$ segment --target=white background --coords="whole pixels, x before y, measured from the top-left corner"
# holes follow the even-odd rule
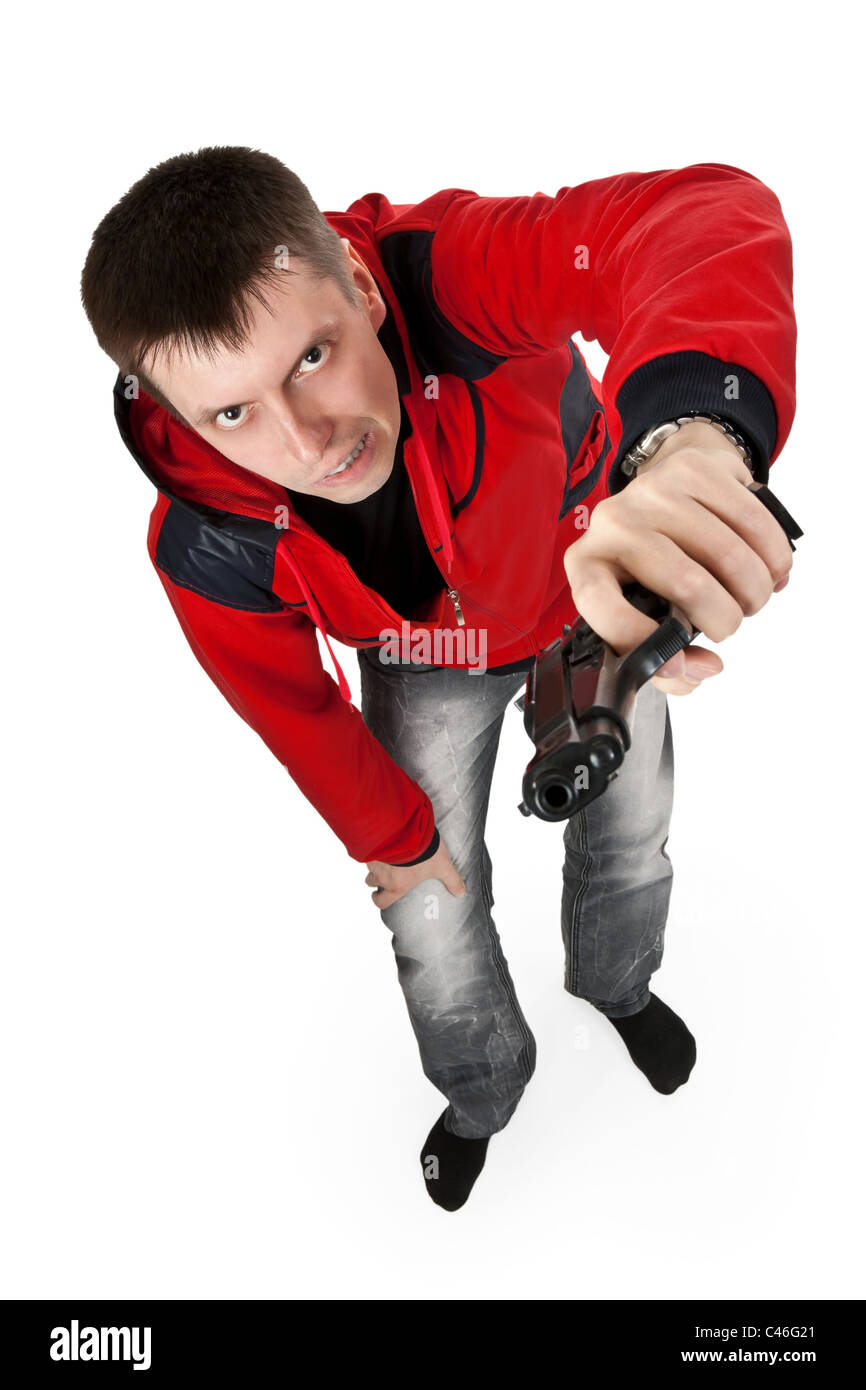
[[[860,80],[843,7],[486,5],[272,6],[93,5],[7,21],[4,441],[6,903],[0,1005],[2,1096],[0,1295],[7,1298],[660,1299],[862,1297],[863,855],[863,403],[861,154],[854,140]],[[677,782],[669,851],[676,871],[659,992],[696,1033],[699,1059],[688,1085],[665,1098],[634,1067],[611,1025],[562,989],[561,830],[516,813],[529,748],[517,710],[508,710],[488,822],[499,934],[539,1050],[536,1075],[461,1212],[444,1213],[425,1194],[417,1153],[445,1101],[423,1076],[385,929],[356,864],[195,662],[145,552],[155,492],[123,446],[112,417],[113,364],[98,349],[79,304],[79,277],[93,228],[128,186],[162,158],[211,143],[256,145],[284,159],[328,211],[375,190],[402,204],[454,185],[492,196],[544,192],[606,175],[717,160],[751,170],[778,194],[793,238],[799,341],[797,418],[770,484],[803,527],[790,584],[720,648],[727,669],[687,699],[672,698]],[[354,654],[338,649],[359,701]],[[605,358],[591,343],[589,365],[600,375]]]

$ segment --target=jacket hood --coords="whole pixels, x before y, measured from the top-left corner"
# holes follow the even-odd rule
[[[176,504],[218,523],[220,517],[239,516],[274,524],[278,507],[285,520],[283,533],[286,537],[283,553],[295,575],[317,628],[321,631],[336,668],[341,694],[350,701],[349,685],[331,648],[325,626],[309,584],[291,548],[290,533],[296,520],[287,488],[237,466],[190,428],[174,418],[142,389],[133,395],[133,386],[118,372],[114,387],[115,419],[124,444],[157,490]],[[453,560],[453,530],[443,483],[433,472],[429,449],[436,426],[410,346],[405,319],[381,261],[373,232],[373,219],[386,223],[399,213],[379,194],[372,194],[353,205],[346,214],[325,214],[330,224],[353,244],[369,269],[386,304],[386,317],[377,335],[394,369],[400,401],[411,431],[404,443],[404,457],[410,453],[435,517],[446,568],[450,570]]]

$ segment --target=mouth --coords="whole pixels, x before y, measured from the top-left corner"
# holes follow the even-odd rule
[[[337,467],[319,479],[316,486],[332,487],[341,486],[358,479],[368,468],[374,452],[374,437],[372,432],[368,431],[351,452]]]

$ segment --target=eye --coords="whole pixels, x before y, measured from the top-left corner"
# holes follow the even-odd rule
[[[245,421],[246,415],[239,419],[229,419],[228,417],[235,415],[239,412],[249,410],[248,405],[235,405],[237,406],[227,408],[217,414],[214,418],[214,423],[219,425],[221,420],[225,419],[225,424],[220,427],[231,429],[236,428]]]
[[[305,371],[300,368],[298,370],[297,375],[301,376],[310,374],[321,366],[323,361],[326,360],[325,351],[330,354],[330,344],[326,343],[320,343],[312,346],[310,350],[305,354],[302,365],[306,364],[310,369]],[[312,357],[316,357],[319,359],[312,362],[308,361]]]

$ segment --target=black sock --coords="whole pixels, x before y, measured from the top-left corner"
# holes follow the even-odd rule
[[[670,1094],[687,1081],[696,1058],[696,1046],[694,1037],[680,1018],[659,998],[651,994],[649,1002],[642,1010],[629,1016],[609,1019],[623,1040],[635,1065],[640,1069],[656,1090],[664,1094]]]
[[[456,1136],[444,1128],[445,1110],[436,1122],[428,1136],[420,1156],[428,1193],[436,1204],[449,1211],[457,1210],[466,1202],[475,1181],[484,1165],[489,1137],[475,1139]]]

